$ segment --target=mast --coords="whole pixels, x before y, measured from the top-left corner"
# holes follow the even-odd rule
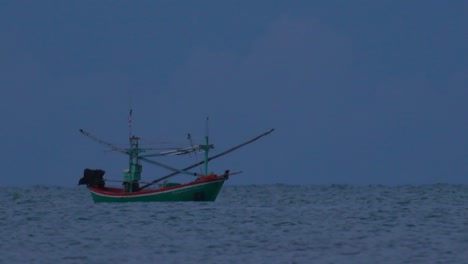
[[[142,166],[140,164],[139,153],[143,151],[142,149],[139,149],[139,138],[135,136],[131,135],[131,123],[132,109],[130,109],[128,121],[129,127],[129,139],[130,149],[126,152],[129,156],[129,168],[124,173],[124,188],[125,192],[129,192],[138,191],[138,183],[141,179]]]
[[[142,166],[140,164],[139,153],[143,151],[139,149],[138,142],[139,138],[135,136],[130,136],[130,149],[128,150],[129,160],[129,168],[124,173],[124,179],[125,191],[128,192],[138,191],[138,183],[141,179]]]

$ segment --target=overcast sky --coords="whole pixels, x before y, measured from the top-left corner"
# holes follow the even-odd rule
[[[213,162],[210,167],[215,172],[243,170],[243,174],[233,176],[228,184],[394,184],[468,183],[468,68],[467,1],[265,1],[16,1],[0,1],[0,109],[3,145],[1,186],[21,186],[38,185],[75,186],[86,167],[105,169],[107,178],[120,180],[127,165],[126,157],[92,141],[77,132],[82,128],[105,140],[125,145],[128,135],[128,110],[133,109],[133,133],[143,138],[142,144],[189,144],[185,137],[189,132],[199,144],[205,133],[205,117],[210,116],[210,138],[215,147],[214,154],[275,127],[275,132],[261,140]],[[143,179],[149,181],[166,174],[166,170],[144,164]],[[183,167],[197,161],[194,155],[159,161]]]

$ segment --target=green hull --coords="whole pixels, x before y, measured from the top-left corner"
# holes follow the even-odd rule
[[[163,202],[199,201],[215,201],[224,183],[225,178],[215,180],[198,182],[193,182],[181,185],[155,190],[147,190],[129,193],[125,193],[122,189],[112,188],[99,188],[91,187],[89,188],[94,202]]]

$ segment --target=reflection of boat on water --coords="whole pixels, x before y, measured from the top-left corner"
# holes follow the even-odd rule
[[[259,135],[252,139],[213,156],[209,157],[208,153],[214,146],[209,144],[208,135],[205,135],[205,143],[200,145],[192,145],[189,147],[172,149],[168,151],[146,154],[149,149],[139,148],[139,138],[130,134],[129,141],[131,147],[123,149],[111,143],[101,140],[85,131],[80,129],[81,133],[102,144],[106,145],[115,151],[125,154],[129,156],[129,169],[124,172],[124,178],[122,182],[123,188],[107,187],[103,170],[98,170],[84,169],[84,176],[80,179],[79,184],[87,185],[94,202],[126,202],[175,201],[215,201],[225,181],[231,176],[240,172],[231,173],[228,169],[222,175],[212,174],[208,174],[208,163],[212,160],[225,155],[241,147],[251,143],[275,131],[272,129]],[[191,165],[182,169],[178,169],[149,158],[173,155],[182,155],[199,151],[204,151],[204,160]],[[162,167],[171,171],[171,173],[145,184],[141,180],[141,176],[142,168],[141,161]],[[195,180],[183,184],[167,182],[167,179],[179,174],[186,174],[197,177]],[[188,171],[204,164],[204,176]],[[148,188],[157,184],[159,188],[153,189]],[[191,138],[189,133],[190,144],[192,142]],[[130,109],[130,121],[132,111]]]

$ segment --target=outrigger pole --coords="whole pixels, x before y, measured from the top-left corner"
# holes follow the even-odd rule
[[[118,147],[113,144],[106,141],[100,139],[96,137],[90,133],[82,129],[78,130],[84,135],[96,141],[109,147],[113,150],[121,153],[130,156],[129,165],[131,168],[132,160],[132,154],[136,160],[134,163],[138,163],[138,160],[142,160],[146,162],[154,164],[167,169],[171,171],[182,173],[194,176],[197,176],[197,174],[186,171],[182,171],[178,169],[165,164],[148,159],[147,157],[156,156],[164,156],[165,153],[154,154],[142,155],[138,154],[145,150],[138,147],[138,142],[139,138],[131,135],[129,139],[131,148],[129,149],[123,149]],[[184,153],[183,151],[191,152],[197,148],[193,147],[190,149],[182,149],[182,154]],[[202,149],[205,147],[202,145],[198,148]],[[178,150],[171,153],[177,154]],[[214,148],[211,144],[208,148]]]
[[[275,130],[273,129],[270,130],[266,132],[265,132],[250,140],[231,148],[223,152],[208,158],[208,157],[203,161],[198,162],[183,169],[179,171],[174,172],[167,175],[159,178],[145,185],[140,187],[140,190],[144,189],[163,180],[179,174],[179,173],[184,172],[191,169],[215,159],[220,157],[240,148],[253,142],[273,132]]]

